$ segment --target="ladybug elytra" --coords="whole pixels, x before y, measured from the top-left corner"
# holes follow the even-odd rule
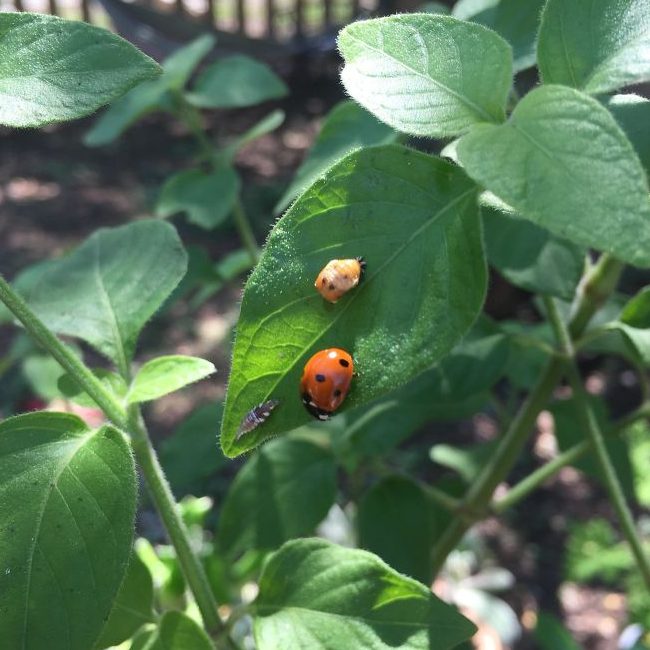
[[[330,418],[333,412],[339,408],[348,393],[354,372],[353,360],[350,354],[344,350],[337,348],[330,348],[318,352],[311,357],[305,366],[300,384],[302,400],[307,410],[317,419],[326,420]]]

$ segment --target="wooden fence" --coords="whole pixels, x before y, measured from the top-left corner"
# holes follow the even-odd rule
[[[381,0],[134,0],[139,4],[163,13],[182,16],[216,28],[249,37],[265,37],[281,41],[303,36],[311,36],[320,34],[347,23],[363,14],[370,15],[376,13]],[[82,20],[110,28],[110,20],[99,2],[92,0],[0,0],[0,11],[31,11]]]

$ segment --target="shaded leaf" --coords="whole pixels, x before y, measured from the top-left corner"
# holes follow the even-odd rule
[[[484,205],[481,209],[483,221],[488,262],[513,284],[532,292],[551,295],[567,300],[571,300],[584,268],[586,250],[568,241],[552,235],[546,230],[527,220],[500,212]]]
[[[623,260],[638,266],[650,267],[650,208],[648,183],[637,155],[609,112],[595,100],[570,88],[558,86],[542,86],[530,92],[516,107],[508,123],[500,126],[483,125],[476,127],[458,143],[458,155],[467,173],[511,206],[522,216],[575,243],[611,253]]]
[[[262,447],[244,466],[233,481],[224,503],[219,524],[218,539],[222,549],[229,555],[236,555],[251,548],[265,550],[274,549],[289,539],[311,533],[325,517],[335,499],[336,491],[336,469],[333,457],[329,451],[309,441],[289,437],[274,441]]]
[[[132,541],[136,499],[136,480],[133,459],[123,434],[108,425],[92,431],[75,415],[40,412],[11,418],[0,423],[0,520],[4,529],[0,541],[0,612],[0,637],[7,648],[23,648],[27,650],[88,650],[98,636],[110,612],[127,567]]]
[[[650,79],[650,7],[646,0],[576,0],[569,2],[562,0],[548,0],[542,15],[538,48],[538,64],[544,84],[562,84],[580,89],[592,94],[604,93]]]
[[[118,645],[130,638],[144,625],[154,620],[153,607],[153,584],[151,575],[148,569],[135,553],[132,553],[129,563],[128,568],[109,617],[99,639],[95,644],[94,648],[98,650]]]
[[[512,52],[507,43],[494,32],[480,25],[460,21],[448,16],[428,14],[410,14],[393,16],[352,23],[340,31],[338,45],[345,62],[341,77],[347,92],[358,102],[385,123],[400,131],[414,135],[440,137],[456,135],[481,122],[500,122],[505,118],[505,105],[512,78]]]
[[[372,552],[380,557],[395,570],[414,578],[425,584],[430,584],[432,576],[431,552],[434,540],[433,536],[432,521],[426,516],[429,509],[428,498],[420,486],[410,479],[391,475],[375,485],[364,495],[359,504],[357,519],[359,546]]]
[[[164,183],[156,208],[156,215],[163,218],[169,217],[180,212],[186,213],[189,221],[205,229],[212,229],[220,224],[228,217],[239,194],[241,182],[237,173],[232,167],[227,166],[208,173],[198,169],[187,170],[173,175]]]
[[[319,133],[306,158],[297,171],[292,181],[282,197],[273,209],[277,213],[282,212],[288,205],[303,189],[308,187],[333,164],[349,152],[359,147],[388,144],[397,140],[398,134],[392,129],[379,121],[372,115],[353,101],[347,100],[336,105],[326,116]]]
[[[646,127],[650,122],[650,100],[633,94],[617,95],[605,99],[604,104],[613,115],[617,122],[623,130],[634,147],[648,176],[650,176],[650,129]]]
[[[285,96],[288,92],[286,85],[268,66],[244,55],[235,55],[222,58],[209,66],[198,77],[191,91],[185,95],[187,100],[195,106],[202,108],[233,108],[250,106]]]
[[[336,346],[352,352],[357,374],[343,408],[364,404],[410,380],[448,352],[471,326],[483,303],[486,277],[474,186],[457,167],[397,145],[360,150],[344,158],[302,196],[273,229],[261,259],[246,285],[237,332],[221,440],[225,455],[238,455],[267,437],[298,427],[311,419],[297,394],[304,363],[318,350]],[[364,281],[335,304],[325,302],[312,286],[315,278],[329,259],[352,257],[363,254],[368,265]],[[270,399],[278,399],[281,403],[267,422],[236,442],[237,428],[251,408]]]
[[[180,355],[171,355],[156,358],[144,364],[137,373],[129,389],[126,399],[130,404],[154,400],[202,379],[216,372],[216,368],[211,362],[199,358]]]
[[[568,631],[556,617],[544,611],[540,611],[537,616],[537,623],[533,634],[536,641],[539,646],[540,650],[580,650],[579,646],[573,639]]]
[[[458,472],[458,473],[466,483],[471,484],[493,454],[498,444],[498,440],[494,440],[464,448],[443,444],[434,445],[430,450],[430,456],[431,460],[439,464],[450,468]]]
[[[140,81],[155,77],[161,70],[156,63],[125,40],[108,31],[80,21],[68,21],[52,16],[24,13],[0,13],[0,123],[16,127],[36,127],[52,122],[76,119],[89,114],[118,97]]]
[[[453,648],[473,634],[476,628],[472,623],[432,594],[429,588],[396,572],[374,555],[360,550],[346,549],[318,539],[292,540],[270,557],[260,578],[260,592],[255,604],[254,634],[259,650],[295,650],[308,647],[312,650],[338,650],[349,646],[350,639],[358,639],[366,650],[415,650],[431,647],[441,650]]]
[[[50,266],[25,296],[32,308],[48,327],[57,332],[83,339],[122,367],[126,367],[132,357],[140,330],[182,278],[186,268],[186,254],[172,225],[159,221],[141,220],[113,229],[100,229],[74,251]]]
[[[203,628],[182,612],[176,611],[168,611],[163,615],[158,629],[141,650],[213,650],[213,645]]]
[[[84,391],[80,387],[73,377],[67,373],[63,373],[58,380],[58,389],[63,396],[79,405],[87,407],[95,408],[99,407],[91,397]],[[127,392],[127,386],[125,381],[120,375],[105,369],[98,368],[92,370],[93,374],[101,381],[103,385],[119,399],[124,398]]]

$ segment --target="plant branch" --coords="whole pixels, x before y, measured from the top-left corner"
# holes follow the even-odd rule
[[[234,643],[225,633],[225,625],[218,615],[217,605],[204,572],[190,545],[189,538],[158,460],[137,407],[131,407],[128,413],[117,399],[70,349],[51,332],[0,274],[0,299],[23,325],[29,334],[49,352],[70,375],[82,390],[89,394],[109,419],[119,428],[130,433],[133,449],[155,504],[178,556],[190,589],[194,596],[208,630],[219,635],[218,650],[237,650]]]
[[[433,562],[434,574],[440,571],[448,554],[455,548],[471,525],[487,513],[487,507],[498,484],[505,479],[519,456],[537,416],[547,403],[563,371],[563,357],[555,355],[548,362],[535,387],[521,407],[502,438],[494,454],[468,490],[460,505],[465,517],[456,517],[439,539],[433,551]],[[604,253],[596,263],[587,270],[577,290],[572,306],[569,330],[572,338],[580,336],[593,315],[607,299],[616,286],[622,270],[622,264]]]
[[[633,518],[626,502],[618,476],[610,458],[603,434],[592,409],[575,361],[571,358],[567,365],[567,376],[572,387],[579,420],[600,465],[607,490],[617,513],[621,527],[634,555],[647,587],[650,589],[650,558],[645,554],[641,540],[636,530]],[[555,302],[552,298],[545,298],[546,306],[559,343],[567,354],[573,351],[569,331],[559,316]]]
[[[525,498],[548,479],[557,473],[561,468],[574,463],[584,456],[592,449],[588,440],[584,440],[574,445],[537,469],[510,489],[504,497],[492,503],[489,510],[499,515]],[[605,434],[609,437],[618,435],[635,422],[641,419],[650,417],[650,402],[644,402],[642,405],[614,424],[613,428]]]
[[[249,254],[254,265],[258,263],[260,255],[259,248],[251,226],[240,198],[238,196],[233,206],[233,214],[238,232],[243,243]]]

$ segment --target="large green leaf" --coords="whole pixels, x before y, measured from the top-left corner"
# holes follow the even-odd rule
[[[244,292],[220,442],[227,456],[239,454],[271,436],[296,427],[310,420],[298,394],[303,365],[320,348],[339,347],[351,352],[357,372],[344,407],[361,405],[407,382],[449,351],[470,327],[481,308],[485,292],[486,274],[476,200],[476,189],[459,168],[438,159],[395,145],[355,151],[332,168],[302,196],[273,229],[262,257]],[[327,303],[312,285],[321,268],[331,259],[363,255],[368,263],[364,281],[336,304]],[[236,441],[237,430],[250,409],[272,398],[281,401],[266,423]]]
[[[288,92],[288,88],[284,83],[268,66],[244,55],[236,55],[222,58],[211,65],[200,74],[190,93],[186,94],[187,100],[195,106],[203,108],[234,108],[250,106],[285,96]]]
[[[228,217],[239,194],[241,182],[237,173],[231,166],[226,166],[210,172],[197,169],[186,170],[173,175],[164,183],[156,208],[157,216],[165,218],[180,212],[186,213],[189,221],[205,229],[211,229],[216,227]]]
[[[556,83],[574,87],[592,94],[604,93],[650,79],[650,4],[645,0],[549,0],[543,12],[538,45],[538,64],[544,83]]]
[[[77,249],[48,268],[26,294],[29,304],[48,327],[57,332],[83,339],[117,363],[121,369],[127,366],[133,354],[139,332],[147,321],[156,311],[184,275],[186,267],[186,254],[172,225],[159,221],[143,220],[113,229],[100,229]]]
[[[457,20],[448,16],[428,14],[410,14],[393,16],[349,24],[339,34],[338,45],[345,61],[341,76],[347,91],[353,98],[383,121],[398,130],[409,134],[436,137],[456,135],[481,122],[499,122],[503,120],[506,101],[512,78],[512,52],[507,43],[494,32],[480,25]]]
[[[140,81],[156,76],[161,71],[157,64],[126,41],[108,31],[77,21],[67,21],[56,17],[25,13],[0,13],[0,124],[18,127],[39,126],[52,122],[76,119],[89,114],[118,97]]]
[[[534,630],[534,636],[540,650],[579,650],[579,646],[573,639],[571,635],[568,631],[556,617],[551,614],[542,611],[538,613],[536,626]]]
[[[488,262],[513,284],[535,293],[548,294],[567,300],[571,300],[584,267],[585,250],[569,241],[554,236],[544,229],[529,221],[497,211],[493,208],[482,206],[481,211],[483,222]]]
[[[493,330],[487,319],[480,319],[464,340],[437,364],[401,388],[370,404],[353,410],[348,414],[345,435],[349,446],[360,456],[374,456],[384,454],[409,436],[426,422],[432,420],[446,421],[471,415],[487,402],[486,392],[503,374],[508,358],[508,341],[501,333]]]
[[[154,632],[142,646],[142,650],[213,650],[213,645],[203,628],[182,612],[176,611],[167,611],[162,617],[159,628]]]
[[[633,145],[644,167],[646,173],[650,178],[650,129],[648,125],[650,121],[650,100],[634,94],[624,94],[606,98],[604,102]]]
[[[597,101],[573,89],[560,86],[543,86],[530,92],[516,107],[508,123],[499,126],[485,125],[477,126],[458,143],[458,156],[467,173],[511,206],[522,216],[575,243],[611,253],[629,263],[646,267],[650,266],[650,207],[648,183],[638,157],[626,137],[609,112]]]
[[[216,372],[216,369],[212,363],[203,359],[181,355],[171,355],[156,358],[144,364],[133,380],[126,398],[128,403],[136,403],[154,400],[202,379]]]
[[[646,366],[650,366],[650,287],[645,287],[626,303],[618,319],[605,325],[607,329],[620,332],[634,355]]]
[[[97,638],[110,612],[128,563],[131,548],[136,501],[136,479],[133,459],[123,434],[109,426],[90,431],[77,416],[42,412],[15,417],[0,423],[0,516],[3,532],[0,538],[0,636],[4,647],[28,650],[88,650]]]
[[[360,501],[357,519],[359,546],[372,552],[380,557],[394,569],[426,584],[430,584],[432,575],[431,551],[433,544],[433,534],[432,521],[427,517],[430,507],[427,496],[421,487],[410,479],[397,476],[391,476],[384,479],[371,488]]]
[[[534,65],[536,58],[536,41],[540,16],[545,0],[476,0],[461,0],[454,5],[452,15],[459,19],[477,22],[493,29],[511,44],[513,51],[513,63],[515,72],[523,70]]]
[[[396,572],[377,557],[365,551],[341,548],[323,540],[306,539],[289,542],[267,560],[260,581],[260,592],[255,604],[254,634],[259,650],[338,650],[352,646],[372,650],[423,650],[427,648],[448,650],[474,634],[475,626],[456,611],[433,595],[428,587]]]
[[[334,502],[336,494],[336,468],[333,457],[329,451],[309,441],[290,437],[274,441],[262,447],[245,465],[232,483],[224,503],[219,524],[218,539],[224,552],[233,555],[252,549],[273,550],[291,538],[312,533],[316,527],[324,518]]]
[[[215,40],[212,35],[206,34],[179,49],[162,62],[163,73],[157,80],[141,83],[111,105],[101,116],[83,138],[86,146],[100,146],[110,143],[141,117],[157,110],[173,110],[172,91],[180,89],[184,86],[195,68],[201,60],[214,46]]]
[[[154,621],[153,604],[153,582],[150,572],[136,553],[132,553],[127,571],[113,606],[113,608],[99,639],[93,649],[98,650],[121,644],[132,636],[144,625]]]
[[[283,211],[300,192],[315,182],[320,175],[346,154],[359,147],[386,144],[396,141],[398,134],[392,129],[379,121],[372,115],[353,101],[347,100],[338,104],[330,111],[325,119],[318,135],[305,160],[297,171],[293,180],[275,207],[276,214]]]

